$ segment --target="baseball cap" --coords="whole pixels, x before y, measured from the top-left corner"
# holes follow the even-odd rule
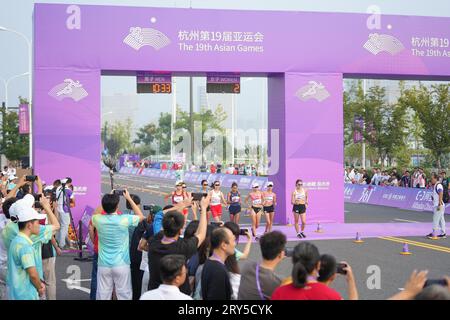
[[[267,184],[267,187],[273,187],[273,182],[269,181]]]
[[[260,185],[256,182],[252,184],[252,188],[258,188],[259,186]]]
[[[29,194],[26,195],[21,199],[17,201],[22,201],[24,205],[26,205],[30,207],[32,207],[35,202],[35,199],[33,195]]]
[[[18,218],[18,222],[25,222],[33,220],[41,220],[46,218],[46,214],[39,214],[35,209],[31,207],[26,204],[22,203],[17,204],[18,201],[12,205],[10,209],[10,213],[12,216],[16,216]]]

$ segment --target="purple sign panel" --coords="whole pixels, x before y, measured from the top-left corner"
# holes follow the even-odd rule
[[[383,15],[383,24],[378,29],[368,28],[368,14],[187,9],[59,4],[34,4],[34,84],[33,88],[34,158],[33,168],[48,181],[70,175],[85,192],[78,197],[77,206],[84,208],[87,204],[95,208],[99,201],[101,179],[98,164],[101,152],[100,80],[102,72],[111,70],[126,71],[157,70],[201,73],[247,73],[266,74],[269,78],[269,129],[278,130],[280,139],[269,146],[276,168],[269,177],[279,188],[280,209],[275,222],[286,223],[291,210],[286,205],[290,203],[289,194],[297,178],[302,178],[310,191],[310,203],[308,210],[312,220],[343,222],[344,213],[342,175],[343,161],[342,146],[343,124],[342,74],[355,74],[391,76],[450,76],[450,40],[449,18],[396,16]],[[153,84],[146,90],[153,93],[171,93],[171,87]],[[80,220],[81,210],[74,210],[75,220]],[[226,84],[220,84],[219,92],[227,92]]]
[[[19,115],[18,113],[19,119],[19,134],[29,134],[29,105],[27,104],[20,104],[19,107]]]

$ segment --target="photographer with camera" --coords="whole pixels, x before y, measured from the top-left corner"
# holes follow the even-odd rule
[[[338,264],[333,256],[325,254],[320,257],[320,267],[318,281],[330,287],[336,278],[337,274],[344,275],[348,284],[348,296],[349,300],[358,300],[358,293],[355,286],[350,283],[354,282],[354,277],[352,269],[348,263],[344,261]]]
[[[137,226],[139,222],[145,218],[139,207],[135,203],[126,189],[119,193],[113,190],[113,194],[105,194],[102,199],[102,207],[106,214],[94,214],[92,217],[92,226],[97,229],[98,237],[98,260],[97,281],[96,300],[110,300],[114,289],[118,300],[132,300],[132,294],[129,243],[129,234],[128,230],[129,226]],[[132,208],[136,215],[119,215],[117,212],[119,207],[120,199],[119,194],[123,194],[124,198],[130,203]]]
[[[72,183],[72,179],[68,177],[60,180],[61,184],[56,190],[56,201],[58,205],[58,211],[61,228],[57,236],[57,240],[58,244],[61,249],[67,249],[71,246],[66,245],[66,240],[68,236],[68,232],[71,221],[70,203],[70,199],[73,199],[73,191],[69,188]]]
[[[263,235],[259,241],[262,257],[262,262],[258,264],[257,262],[251,261],[248,262],[243,266],[241,280],[238,297],[239,300],[266,300],[270,299],[275,289],[281,285],[281,279],[274,272],[279,263],[284,259],[285,255],[286,236],[282,233],[278,231],[273,231]]]

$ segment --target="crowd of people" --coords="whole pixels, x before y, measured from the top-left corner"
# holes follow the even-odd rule
[[[417,167],[412,171],[408,170],[404,170],[403,173],[399,173],[396,168],[389,170],[382,170],[379,168],[374,168],[372,174],[369,174],[366,169],[361,169],[350,167],[345,169],[344,178],[345,183],[374,185],[403,187],[408,188],[432,188],[431,177],[428,178],[423,168]],[[439,173],[439,181],[447,186],[448,186],[450,179],[446,174],[446,171],[442,170]]]
[[[102,196],[101,204],[94,211],[89,226],[89,238],[93,240],[94,251],[92,267],[90,298],[94,300],[333,300],[342,300],[344,295],[331,287],[337,276],[346,278],[348,300],[359,299],[356,280],[349,262],[338,262],[334,256],[320,253],[315,245],[306,241],[300,242],[292,248],[288,248],[286,235],[272,228],[277,201],[273,183],[269,182],[265,191],[259,190],[259,185],[253,183],[251,192],[243,198],[235,182],[227,193],[222,193],[220,182],[216,181],[211,185],[205,180],[200,183],[199,192],[187,192],[185,182],[176,182],[175,190],[165,197],[165,207],[142,205],[140,197],[125,190],[115,190]],[[74,204],[71,178],[64,178],[46,186],[39,176],[16,177],[11,169],[6,189],[2,183],[3,200],[0,224],[0,299],[21,300],[56,299],[55,259],[67,246],[68,227],[71,222],[71,208]],[[447,286],[426,286],[427,272],[413,272],[403,291],[390,299],[450,299],[450,278],[446,277]],[[308,194],[299,178],[291,195],[292,211],[295,217],[295,227],[298,238],[306,238],[305,231]],[[239,216],[245,204],[253,220],[251,230],[239,228]],[[284,259],[291,259],[291,276],[287,278],[278,276],[277,268]],[[255,262],[249,259],[253,239],[257,241],[262,258]],[[266,220],[266,227],[263,235],[255,234],[263,214]],[[230,219],[223,219],[222,207],[228,208]],[[432,175],[432,182],[437,185],[437,175]],[[237,247],[242,240],[244,244],[242,252]],[[187,220],[190,210],[193,215],[192,221]],[[126,208],[123,212],[119,210],[122,204]],[[441,222],[436,220],[438,229]]]

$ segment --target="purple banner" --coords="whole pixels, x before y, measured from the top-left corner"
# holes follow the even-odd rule
[[[363,139],[362,130],[364,126],[364,122],[363,118],[356,116],[355,115],[354,124],[354,128],[353,143],[358,143],[362,141]]]
[[[345,202],[356,203],[361,203],[385,206],[394,207],[406,210],[427,211],[433,211],[432,193],[432,189],[409,188],[382,186],[363,185],[349,184],[345,184],[344,197]],[[450,214],[450,207],[447,203],[445,213]]]
[[[27,104],[20,104],[19,107],[19,115],[18,113],[19,119],[19,134],[29,134],[29,105]]]

